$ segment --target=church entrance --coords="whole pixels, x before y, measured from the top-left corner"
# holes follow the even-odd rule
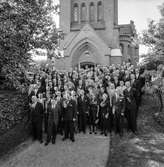
[[[80,69],[84,69],[93,68],[97,65],[96,64],[92,62],[84,62],[80,63]]]
[[[92,43],[84,41],[84,43],[83,43],[78,47],[76,48],[78,49],[73,50],[72,55],[72,68],[74,68],[78,66],[79,69],[84,69],[91,68],[96,66],[96,64],[100,63],[99,53],[98,50]]]

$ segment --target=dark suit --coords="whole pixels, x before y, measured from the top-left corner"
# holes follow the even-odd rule
[[[46,85],[45,78],[43,76],[40,81],[41,83],[41,93],[46,92]]]
[[[104,104],[102,107],[100,102],[100,115],[99,113],[100,117],[99,115],[100,120],[100,124],[101,132],[106,135],[107,135],[107,131],[109,123],[109,118],[108,120],[109,116],[109,111],[108,104],[109,99],[107,99],[104,103]],[[105,116],[107,116],[108,114],[108,117]]]
[[[49,102],[47,108],[48,114],[49,112],[48,121],[48,130],[47,139],[47,143],[49,143],[51,139],[52,136],[52,142],[55,142],[57,133],[57,129],[59,120],[59,114],[61,111],[60,112],[61,108],[59,103],[58,101],[56,105],[53,109],[52,106],[51,102]]]
[[[114,82],[115,88],[119,86],[119,80],[114,80]]]
[[[89,123],[90,133],[95,132],[96,128],[96,123],[97,109],[97,97],[93,97],[95,98],[90,97],[89,100]]]
[[[115,109],[114,120],[114,127],[116,135],[118,133],[119,133],[121,137],[123,134],[123,124],[124,120],[125,106],[125,98],[123,97],[119,97],[117,100],[115,97],[114,102]]]
[[[143,87],[145,84],[145,78],[143,76],[139,75],[138,79],[136,79],[136,87],[135,87],[138,93],[137,96],[137,100],[136,103],[137,101],[137,106],[140,106],[141,105],[142,93],[141,91]]]
[[[78,125],[80,133],[82,130],[85,134],[86,130],[86,116],[88,115],[86,115],[88,111],[88,99],[85,95],[83,98],[83,100],[81,96],[79,96],[77,100],[78,104],[78,108],[79,118],[79,127]]]
[[[43,115],[43,105],[40,103],[38,101],[35,107],[36,108],[31,108],[31,114],[32,130],[33,138],[36,139],[40,140],[41,142],[42,138],[42,131]]]
[[[75,101],[71,99],[68,103],[66,107],[63,108],[63,112],[64,128],[64,137],[65,139],[69,137],[70,137],[71,140],[74,140],[74,123],[73,119],[76,118],[76,103]]]
[[[78,84],[78,80],[76,79],[72,79],[72,83],[74,84],[75,90],[77,90]]]
[[[33,89],[30,94],[28,96],[28,102],[31,103],[32,103],[32,96],[37,96],[38,94],[38,90],[35,92]]]
[[[128,125],[128,130],[130,130],[135,133],[137,130],[137,107],[135,97],[135,90],[136,89],[132,88],[128,91],[126,88],[124,92],[125,100],[125,115],[127,119]]]
[[[58,131],[62,136],[64,127],[63,118],[63,108],[62,103],[63,105],[63,99],[61,98],[59,102],[58,103],[58,104],[60,108],[59,117],[58,127]]]

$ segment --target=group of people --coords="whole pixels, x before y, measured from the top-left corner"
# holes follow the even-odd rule
[[[139,107],[141,103],[142,89],[145,83],[144,69],[134,68],[134,66],[129,63],[123,63],[123,65],[100,66],[90,67],[92,68],[87,67],[84,69],[76,69],[71,72],[60,72],[56,70],[48,70],[42,69],[39,73],[35,74],[33,79],[30,85],[28,94],[30,109],[30,117],[32,128],[32,133],[34,140],[39,140],[42,144],[43,140],[43,131],[45,132],[46,136],[45,146],[51,142],[55,145],[57,134],[63,135],[63,141],[69,139],[74,142],[76,133],[87,133],[89,128],[89,134],[95,133],[94,134],[100,133],[106,136],[110,133],[114,132],[122,137],[124,129],[126,129],[136,134],[137,132],[137,119]]]

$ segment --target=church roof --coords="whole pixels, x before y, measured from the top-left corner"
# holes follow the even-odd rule
[[[99,37],[99,36],[93,28],[88,24],[87,24],[81,29],[82,30],[78,32],[80,33],[75,32],[77,33],[72,32],[66,37],[65,42],[63,46],[67,51],[67,54],[69,54],[73,48],[79,44],[80,43],[89,42],[98,47],[98,49],[101,45],[103,47],[101,48],[106,48],[105,52],[109,54],[110,49],[107,45],[103,40],[103,39]]]
[[[120,34],[120,36],[128,35],[129,36],[136,36],[136,29],[133,21],[130,21],[130,24],[126,24],[118,25],[119,30]]]

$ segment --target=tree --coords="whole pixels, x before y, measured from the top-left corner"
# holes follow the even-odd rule
[[[24,76],[25,70],[29,67],[29,63],[31,60],[31,56],[29,53],[29,51],[35,48],[43,48],[48,50],[52,49],[57,42],[57,38],[58,38],[55,25],[52,18],[52,14],[57,11],[58,6],[53,6],[53,0],[9,0],[0,4],[0,72],[4,73],[8,83],[14,87],[18,87],[21,83]]]
[[[159,8],[159,9],[161,13],[162,19],[158,22],[157,23],[153,20],[150,21],[147,30],[143,31],[142,38],[142,44],[143,44],[149,47],[151,52],[150,52],[148,56],[149,56],[150,61],[156,62],[155,61],[159,62],[159,61],[163,62],[164,60],[164,20],[163,22],[164,14],[164,2]]]

